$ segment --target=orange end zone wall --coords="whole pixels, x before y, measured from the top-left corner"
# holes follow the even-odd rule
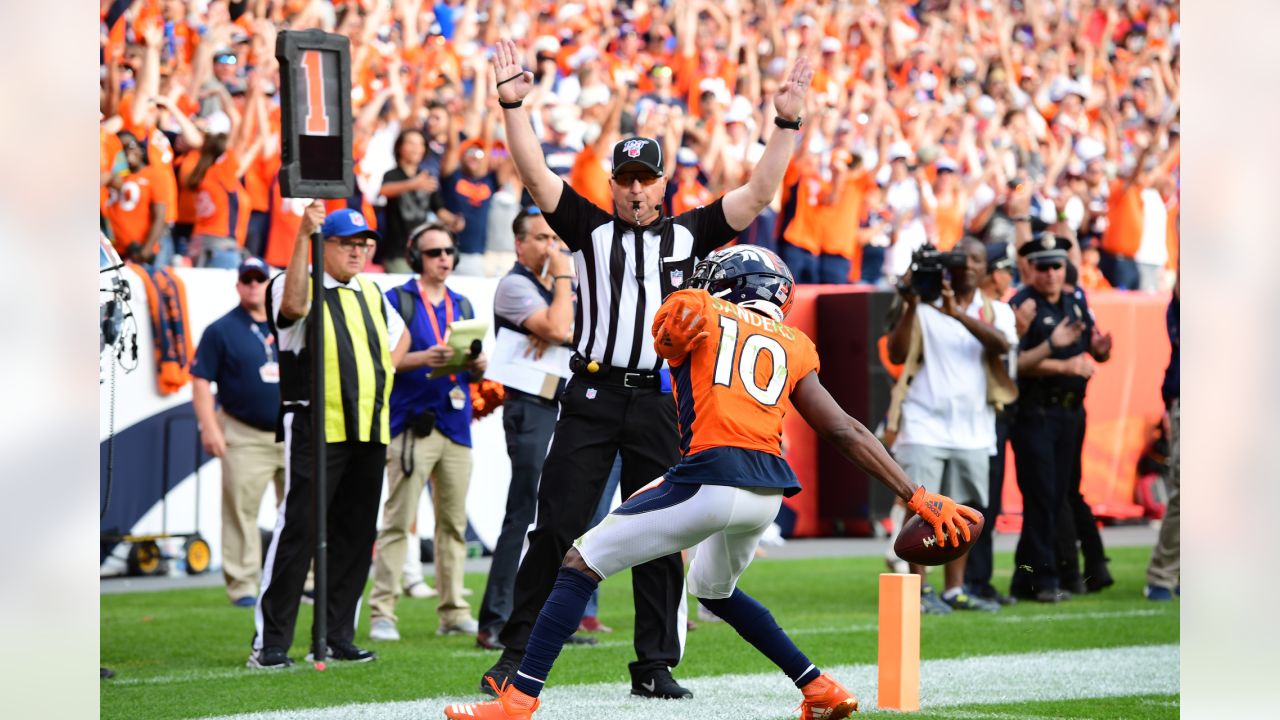
[[[1110,361],[1100,366],[1090,383],[1085,405],[1088,416],[1083,463],[1082,493],[1099,517],[1114,519],[1141,518],[1143,510],[1133,502],[1137,462],[1164,410],[1160,390],[1170,351],[1164,317],[1170,296],[1109,291],[1090,294],[1089,301],[1101,331],[1113,333],[1113,349]],[[825,530],[819,519],[819,482],[838,482],[840,478],[818,478],[818,439],[802,418],[790,412],[784,424],[788,460],[806,491],[784,501],[796,514],[794,537],[816,537]],[[837,286],[800,286],[787,322],[817,340],[816,298],[823,293],[864,292],[868,290]],[[1007,458],[1003,516],[997,520],[1000,531],[1017,531],[1021,524],[1021,503],[1010,449]],[[856,417],[873,430],[880,418]],[[864,325],[868,319],[851,320],[851,328]],[[822,358],[824,370],[837,358]]]

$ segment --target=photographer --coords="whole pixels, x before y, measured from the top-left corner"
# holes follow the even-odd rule
[[[898,289],[905,301],[904,312],[889,336],[889,360],[905,365],[894,391],[887,426],[897,432],[893,446],[895,458],[913,481],[931,492],[942,492],[985,513],[988,502],[988,460],[996,444],[994,400],[1001,397],[989,384],[997,383],[1005,390],[1012,390],[999,358],[1008,352],[1015,334],[1013,313],[1007,304],[989,299],[977,290],[987,271],[987,252],[982,243],[972,238],[961,241],[957,252],[941,253],[928,244],[913,254],[911,270]],[[941,614],[957,609],[999,610],[999,604],[967,594],[963,586],[965,557],[945,566],[945,590],[940,599],[931,585],[922,583],[922,611]],[[924,566],[913,566],[913,571],[924,577]]]
[[[488,365],[483,352],[468,359],[465,371],[429,380],[432,370],[449,364],[455,352],[446,342],[449,326],[455,319],[471,319],[474,315],[470,301],[446,287],[445,281],[453,270],[458,251],[453,237],[443,225],[429,224],[415,229],[408,238],[407,262],[420,276],[386,293],[389,300],[404,319],[411,341],[408,352],[396,367],[397,373],[390,399],[391,442],[386,453],[388,491],[382,526],[377,539],[374,586],[370,596],[371,640],[399,640],[394,611],[400,592],[407,542],[418,542],[407,533],[415,524],[420,495],[430,477],[435,518],[434,560],[438,593],[439,634],[476,634],[477,625],[463,596],[463,567],[465,559],[466,497],[472,468],[470,383],[480,377]]]

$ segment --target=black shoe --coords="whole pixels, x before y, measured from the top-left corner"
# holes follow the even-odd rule
[[[593,646],[598,644],[597,638],[580,633],[575,633],[569,637],[566,642],[567,645],[574,645]]]
[[[1035,598],[1036,602],[1053,604],[1070,600],[1072,596],[1070,592],[1061,589],[1045,589],[1036,593]]]
[[[115,673],[111,669],[104,667],[100,667],[100,679],[109,679],[114,677]]]
[[[664,699],[684,699],[693,697],[693,693],[676,682],[668,668],[662,667],[647,673],[646,677],[637,677],[633,671],[631,694],[642,697]]]
[[[1017,603],[1017,599],[1013,597],[1002,594],[992,586],[988,585],[987,586],[974,589],[969,593],[985,600],[997,603],[1002,606],[1009,606]]]
[[[486,630],[480,630],[476,636],[476,646],[485,650],[501,650],[505,649],[505,645],[499,639],[499,633]]]
[[[1086,578],[1084,584],[1089,592],[1094,593],[1099,592],[1113,585],[1115,581],[1109,572],[1108,565],[1104,564],[1090,569],[1086,571]]]
[[[265,646],[261,650],[253,652],[246,663],[246,667],[257,669],[263,669],[276,670],[291,667],[294,663],[283,648],[272,646]]]
[[[328,642],[328,657],[335,660],[347,662],[361,663],[374,661],[378,657],[375,652],[363,649],[348,641],[339,640]]]
[[[522,653],[516,653],[508,648],[503,650],[502,656],[495,665],[485,672],[480,681],[479,688],[481,692],[492,697],[497,697],[496,691],[490,684],[490,679],[500,688],[509,683],[518,670],[523,657]]]
[[[1060,587],[1074,595],[1082,595],[1088,592],[1084,578],[1077,577],[1067,580],[1060,580]]]

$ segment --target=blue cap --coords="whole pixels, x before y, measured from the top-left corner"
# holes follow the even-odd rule
[[[238,275],[241,279],[250,273],[255,273],[259,274],[265,279],[270,277],[270,270],[264,261],[252,256],[248,256],[239,266]]]
[[[329,214],[325,219],[321,227],[321,232],[324,237],[366,237],[381,241],[380,235],[369,227],[362,213],[353,209],[342,209]]]

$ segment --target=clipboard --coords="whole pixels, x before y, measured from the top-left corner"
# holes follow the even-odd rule
[[[570,378],[569,360],[573,350],[560,346],[548,347],[540,358],[534,359],[529,351],[530,347],[526,336],[501,327],[497,332],[495,345],[490,357],[486,378],[499,382],[508,387],[547,399],[553,399],[561,380]]]
[[[433,370],[428,377],[434,379],[462,371],[465,367],[469,359],[470,349],[473,341],[482,340],[488,331],[489,325],[488,321],[481,319],[470,319],[468,320],[457,320],[450,324],[446,332],[446,344],[454,349],[454,353],[448,364]]]

